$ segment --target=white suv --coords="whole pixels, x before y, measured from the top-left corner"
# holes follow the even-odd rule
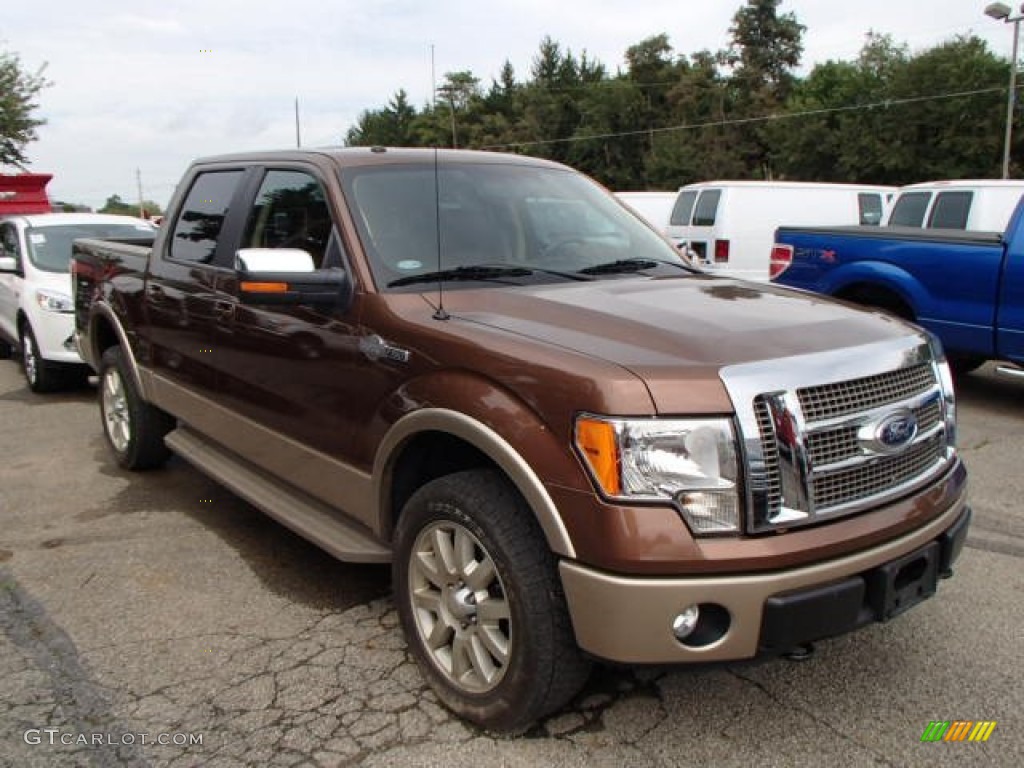
[[[86,380],[89,370],[78,355],[73,342],[74,319],[71,293],[70,262],[72,241],[78,238],[107,238],[136,241],[152,241],[157,230],[146,220],[123,216],[99,214],[60,214],[55,213],[0,218],[0,356],[9,357],[14,348],[20,350],[25,374],[31,389],[36,392],[51,391]]]

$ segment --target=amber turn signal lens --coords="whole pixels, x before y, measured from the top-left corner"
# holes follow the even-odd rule
[[[245,292],[252,293],[286,293],[289,289],[289,284],[281,282],[253,282],[245,281],[240,283],[240,289]]]
[[[591,419],[579,419],[576,425],[576,443],[581,453],[588,464],[593,475],[607,496],[617,496],[621,494],[620,461],[618,443],[613,425],[607,422]]]

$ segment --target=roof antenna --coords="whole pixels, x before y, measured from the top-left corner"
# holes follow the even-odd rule
[[[447,321],[451,317],[444,308],[444,298],[442,270],[440,192],[438,160],[438,148],[434,146],[434,170],[435,204],[436,246],[438,283],[438,306],[433,315],[434,320]]]

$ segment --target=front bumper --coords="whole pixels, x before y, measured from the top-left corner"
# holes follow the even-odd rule
[[[857,553],[818,564],[764,574],[679,579],[620,577],[562,560],[560,572],[578,644],[593,656],[624,663],[686,663],[748,659],[760,655],[787,651],[803,643],[847,632],[877,620],[887,620],[932,594],[936,575],[946,575],[962,549],[971,513],[962,500],[928,524],[901,537]],[[677,640],[672,631],[672,621],[687,605],[718,605],[728,628],[711,642],[691,646]]]
[[[36,311],[29,313],[29,321],[35,334],[41,357],[46,361],[69,364],[79,364],[83,362],[74,339],[74,316],[68,313]]]

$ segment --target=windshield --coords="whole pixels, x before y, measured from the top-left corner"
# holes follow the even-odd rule
[[[567,170],[494,163],[441,165],[435,177],[434,165],[391,165],[345,169],[341,178],[377,283],[382,289],[420,290],[431,276],[458,281],[452,288],[475,287],[495,279],[494,268],[506,267],[501,284],[556,282],[587,274],[607,276],[635,273],[639,269],[663,269],[670,274],[683,274],[687,266],[675,249],[600,187],[581,174]],[[629,261],[630,269],[585,271]],[[453,271],[469,267],[486,267],[489,271]]]
[[[89,223],[29,227],[26,231],[29,258],[35,267],[44,271],[59,273],[69,273],[72,243],[77,238],[90,238],[144,241],[152,242],[156,232],[156,228],[141,222],[136,224]]]

